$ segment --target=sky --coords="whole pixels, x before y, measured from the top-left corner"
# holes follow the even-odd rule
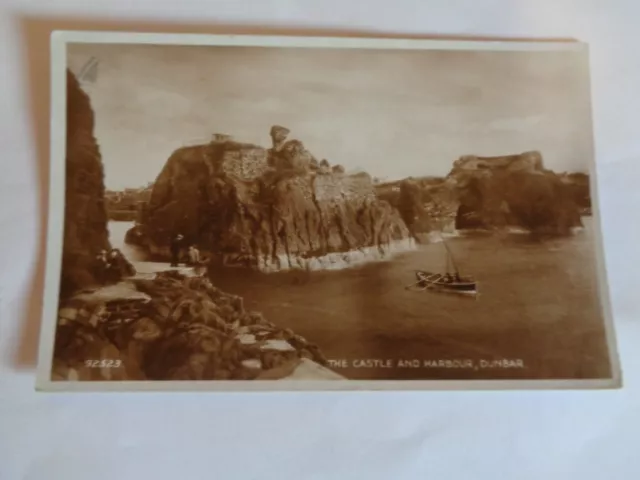
[[[546,167],[557,171],[587,171],[592,159],[592,134],[587,56],[578,51],[510,51],[380,50],[94,44],[73,44],[68,47],[67,63],[77,75],[92,58],[97,61],[96,77],[81,79],[81,86],[89,94],[96,118],[95,134],[103,156],[107,189],[143,186],[154,180],[173,151],[184,145],[207,141],[213,132],[232,135],[238,141],[270,146],[269,128],[276,123],[292,130],[289,138],[299,138],[316,158],[343,165],[349,171],[363,170],[375,177],[392,180],[413,176],[446,175],[456,159],[463,155],[492,156],[540,150]]]

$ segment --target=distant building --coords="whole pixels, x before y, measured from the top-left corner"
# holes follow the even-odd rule
[[[153,187],[153,182],[149,182],[145,187],[137,188],[128,187],[120,191],[105,191],[105,202],[109,218],[116,220],[125,220],[132,221],[140,218],[142,209],[142,204],[146,205],[150,200]]]

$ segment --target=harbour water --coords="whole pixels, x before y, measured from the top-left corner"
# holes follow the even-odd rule
[[[405,286],[414,282],[414,269],[441,270],[445,268],[445,250],[443,244],[424,245],[418,251],[401,254],[391,260],[338,271],[262,273],[236,269],[227,269],[211,272],[212,281],[219,288],[244,297],[246,308],[262,312],[267,318],[280,326],[289,328],[318,345],[336,371],[351,379],[495,379],[518,378],[544,379],[573,378],[600,378],[610,375],[603,321],[598,295],[592,218],[585,218],[585,228],[571,237],[540,242],[522,234],[491,235],[477,231],[446,240],[462,273],[474,276],[479,283],[480,295],[475,299],[440,293],[408,291]],[[125,222],[111,222],[112,242],[118,246],[117,235],[124,237]],[[120,244],[126,254],[140,256],[139,251]]]
[[[124,242],[127,231],[134,226],[134,222],[124,221],[109,221],[108,226],[112,247],[120,249],[126,258],[131,261],[145,261],[145,252],[141,249],[133,245],[129,245]]]

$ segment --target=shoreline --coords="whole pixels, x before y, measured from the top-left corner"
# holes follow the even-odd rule
[[[253,270],[264,273],[273,273],[291,271],[337,271],[360,266],[370,263],[388,261],[400,254],[417,250],[419,243],[412,236],[399,240],[395,240],[376,246],[368,246],[343,252],[334,252],[323,255],[306,258],[298,255],[288,255],[284,253],[276,255],[262,255],[254,258],[251,266],[244,262],[249,256],[234,254],[223,254],[221,265],[213,265],[213,267]],[[146,254],[146,259],[140,262],[144,263],[162,262],[167,264],[170,260],[167,246],[148,245],[126,242],[126,234],[121,243],[126,246],[139,249]],[[201,249],[201,255],[206,258],[217,257],[216,253]]]
[[[475,236],[510,235],[517,237],[533,235],[532,231],[517,227],[505,227],[497,229],[485,229],[481,228],[459,229],[445,232],[435,231],[419,234],[415,237],[409,237],[377,246],[369,246],[358,249],[342,252],[335,252],[315,257],[305,258],[295,255],[290,256],[285,253],[275,256],[263,255],[250,265],[244,262],[245,257],[233,254],[228,254],[222,257],[221,265],[214,264],[209,267],[215,270],[219,269],[250,270],[265,274],[308,271],[309,272],[340,271],[376,263],[392,261],[396,257],[402,254],[418,250],[423,246],[439,244],[445,241],[471,237]],[[166,248],[153,246],[149,247],[126,242],[126,237],[121,240],[123,245],[139,249],[147,255],[146,261],[141,259],[140,263],[168,262],[168,258],[165,252]],[[564,237],[572,237],[578,235],[586,229],[584,225],[571,228],[569,234],[559,236]],[[207,251],[200,252],[206,257],[211,254]],[[108,223],[122,223],[119,221],[111,221]]]
[[[292,258],[285,254],[278,255],[275,261],[264,258],[259,262],[257,270],[264,273],[271,273],[302,270],[317,271],[329,271],[342,270],[372,263],[389,261],[399,254],[417,250],[417,244],[413,238],[408,238],[401,240],[396,240],[380,246],[371,246],[345,252],[330,253],[323,256],[307,258],[297,257]]]

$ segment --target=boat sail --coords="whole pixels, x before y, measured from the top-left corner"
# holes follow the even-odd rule
[[[445,273],[440,273],[423,270],[416,270],[415,274],[417,282],[408,287],[416,287],[421,290],[431,290],[468,295],[478,295],[477,282],[473,277],[461,275],[452,253],[443,237],[442,242],[445,248],[446,262]]]

